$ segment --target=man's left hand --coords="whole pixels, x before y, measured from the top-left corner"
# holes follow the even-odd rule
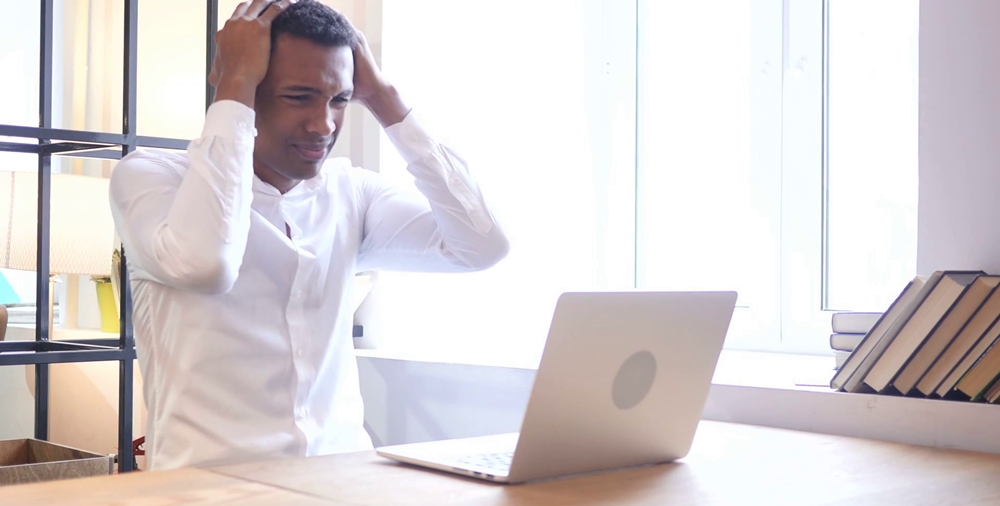
[[[374,57],[366,38],[363,33],[355,28],[356,37],[358,42],[353,51],[354,59],[354,90],[352,99],[361,103],[370,110],[383,127],[387,127],[402,121],[410,111],[402,101],[396,89],[387,81],[377,65]]]

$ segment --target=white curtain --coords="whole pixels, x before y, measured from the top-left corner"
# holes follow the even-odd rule
[[[70,129],[104,132],[120,132],[122,127],[122,113],[124,13],[123,2],[111,0],[64,0],[61,19],[57,19],[55,53],[54,86],[54,124]],[[60,158],[62,171],[95,177],[109,177],[113,162],[108,160],[73,158]]]

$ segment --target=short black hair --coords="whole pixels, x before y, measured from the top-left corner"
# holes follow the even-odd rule
[[[305,39],[320,45],[330,47],[338,47],[345,46],[353,49],[357,43],[357,38],[349,21],[341,14],[332,8],[316,0],[299,0],[299,2],[289,7],[274,19],[271,26],[271,40],[276,42],[278,35],[285,34]]]

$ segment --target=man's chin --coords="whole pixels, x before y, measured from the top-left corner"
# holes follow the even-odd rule
[[[288,167],[294,167],[294,174],[288,174],[296,179],[303,180],[311,179],[317,176],[322,170],[324,161],[316,162],[309,162],[299,161],[299,163]]]

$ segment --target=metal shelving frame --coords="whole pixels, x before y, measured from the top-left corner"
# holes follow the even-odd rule
[[[0,152],[32,153],[38,156],[38,223],[35,341],[0,342],[0,365],[35,365],[35,419],[34,438],[48,440],[49,390],[49,364],[78,362],[119,361],[118,472],[134,471],[133,446],[133,370],[135,357],[130,286],[128,280],[126,252],[122,249],[120,333],[118,339],[59,341],[51,339],[49,324],[49,265],[51,162],[53,156],[68,155],[92,158],[119,159],[141,147],[186,150],[188,140],[143,136],[137,135],[136,120],[138,0],[124,0],[123,103],[122,132],[116,133],[52,129],[53,40],[54,0],[40,0],[40,36],[39,127],[0,124],[0,137],[25,139],[25,143],[0,140]],[[218,0],[206,0],[206,76],[210,71],[215,49],[214,39],[218,17]],[[213,101],[214,90],[206,84],[206,107]]]

